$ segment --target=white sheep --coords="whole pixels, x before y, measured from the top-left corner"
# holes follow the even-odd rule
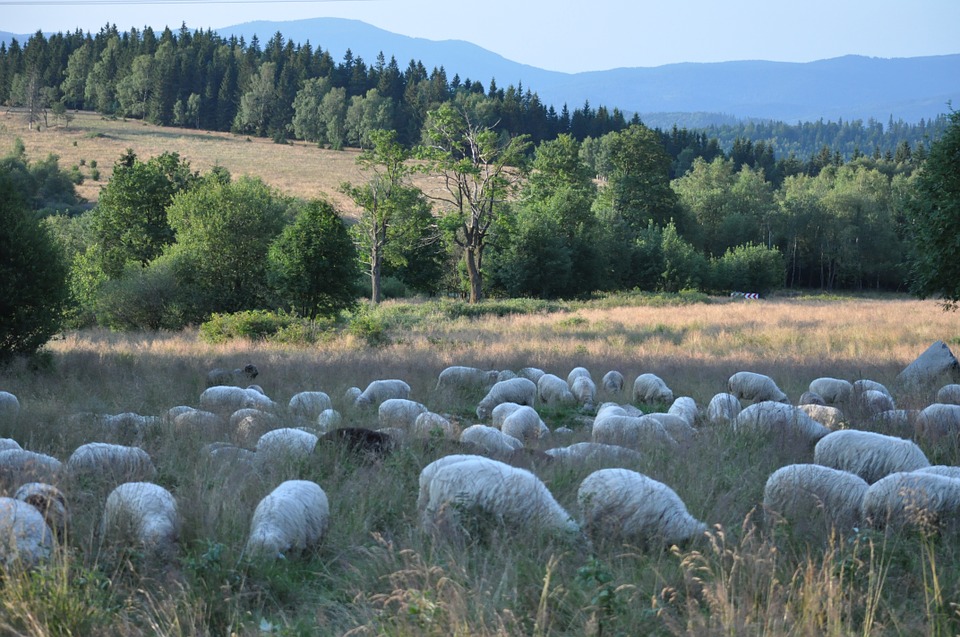
[[[763,401],[749,405],[738,414],[733,423],[733,431],[738,432],[753,432],[761,435],[793,438],[811,444],[829,434],[830,430],[814,420],[808,415],[797,407],[784,403],[772,401]]]
[[[896,409],[877,413],[868,420],[865,429],[873,430],[898,436],[904,438],[910,438],[917,434],[916,423],[920,410],[910,409]]]
[[[357,406],[357,400],[362,394],[362,390],[358,387],[352,386],[347,388],[344,392],[344,400],[347,405]]]
[[[879,391],[888,395],[888,396],[892,396],[886,386],[876,381],[868,379],[859,379],[853,382],[853,396],[855,397],[868,390]]]
[[[252,408],[243,408],[230,415],[229,422],[230,437],[240,444],[253,445],[262,434],[279,427],[280,419],[275,414]]]
[[[216,435],[224,426],[224,417],[206,410],[190,409],[192,410],[182,412],[175,416],[173,423],[175,432],[180,435],[198,435],[201,437],[207,437]]]
[[[448,438],[452,437],[454,430],[452,423],[445,417],[439,414],[427,411],[418,415],[411,428],[412,434],[422,437],[430,437],[437,436],[443,438]]]
[[[16,440],[9,438],[0,438],[0,451],[11,450],[11,449],[18,450],[23,448],[20,445]]]
[[[931,473],[955,479],[960,479],[960,466],[942,465],[931,465],[931,466],[918,469],[914,471],[916,472]]]
[[[327,409],[331,409],[333,406],[329,395],[321,391],[304,391],[296,393],[292,396],[288,404],[288,408],[290,413],[293,417],[311,421],[315,421],[321,412]]]
[[[743,409],[739,399],[732,394],[723,392],[714,395],[709,402],[706,413],[706,422],[712,425],[726,425],[732,423]]]
[[[207,373],[206,382],[208,387],[216,386],[237,385],[241,383],[245,383],[257,377],[258,373],[258,369],[252,364],[248,364],[241,368],[233,369],[233,370],[218,368],[214,369]]]
[[[850,531],[859,525],[862,503],[869,484],[856,474],[817,464],[793,464],[782,467],[769,476],[764,488],[763,507],[768,523],[782,519],[799,528],[808,528],[813,524],[824,523],[822,530],[826,536],[831,529]]]
[[[256,443],[255,459],[257,466],[265,468],[271,467],[276,468],[290,463],[306,460],[313,452],[319,439],[316,435],[299,429],[291,428],[281,428],[264,433]]]
[[[54,533],[57,538],[64,539],[69,520],[69,511],[66,498],[61,490],[53,485],[37,482],[30,482],[20,486],[14,494],[14,498],[30,505],[40,512],[49,527]]]
[[[532,407],[526,406],[519,406],[519,408],[513,411],[505,417],[500,428],[501,432],[509,436],[511,436],[525,443],[537,440],[540,436],[544,424],[536,410]]]
[[[156,469],[148,453],[139,447],[118,445],[99,442],[82,444],[71,454],[66,463],[66,469],[73,480],[88,481],[100,481],[114,485],[126,482],[143,482],[152,480],[156,475]]]
[[[700,412],[695,400],[691,397],[687,396],[676,397],[673,403],[668,409],[667,413],[671,415],[675,415],[684,419],[691,427],[695,427],[698,423],[700,419]]]
[[[580,366],[573,368],[568,374],[567,379],[568,386],[572,389],[574,381],[578,378],[583,377],[588,378],[592,380],[592,376],[590,372],[587,368]]]
[[[518,370],[517,376],[531,380],[532,382],[537,383],[540,377],[544,375],[545,371],[539,368],[533,367],[525,367]]]
[[[846,380],[829,377],[820,377],[810,382],[809,386],[809,390],[823,398],[827,405],[835,406],[839,404],[844,405],[848,403],[853,395],[854,388],[852,383]]]
[[[942,386],[936,393],[935,403],[946,404],[960,405],[960,384],[952,383]]]
[[[450,454],[439,458],[431,462],[421,469],[418,480],[418,487],[417,512],[421,517],[424,513],[429,497],[429,484],[436,472],[444,466],[468,459],[483,457],[476,454]]]
[[[169,408],[161,417],[162,422],[167,425],[172,425],[177,417],[182,414],[197,411],[194,407],[186,405],[180,405]]]
[[[42,482],[56,484],[61,476],[63,465],[58,459],[48,455],[21,449],[7,449],[0,452],[0,482],[10,483],[18,485],[27,482]]]
[[[460,392],[488,391],[491,386],[497,382],[499,372],[495,370],[483,370],[478,368],[466,366],[450,366],[440,372],[435,391]]]
[[[917,434],[920,438],[934,443],[946,440],[955,442],[960,434],[960,405],[950,404],[934,403],[921,410],[917,416],[915,425]]]
[[[409,399],[411,388],[405,381],[398,379],[383,379],[381,380],[375,380],[368,384],[365,390],[355,398],[354,405],[359,406],[378,406],[384,401],[390,399]]]
[[[608,468],[594,471],[583,480],[578,490],[577,498],[585,528],[593,541],[605,540],[638,542],[643,545],[654,544],[672,545],[685,542],[702,535],[706,532],[707,526],[692,516],[679,496],[668,486],[638,472],[621,468]]]
[[[823,397],[816,393],[808,390],[801,395],[797,402],[797,406],[808,405],[826,406],[827,402]]]
[[[418,402],[407,399],[397,398],[392,398],[382,401],[378,408],[378,420],[380,428],[394,428],[406,430],[411,428],[419,415],[429,411],[426,406]]]
[[[477,417],[481,420],[485,420],[490,414],[493,408],[502,403],[511,402],[522,405],[535,406],[537,393],[537,385],[529,379],[519,377],[497,382],[479,403],[476,410]]]
[[[545,373],[537,382],[537,399],[542,403],[548,405],[564,405],[568,406],[577,403],[576,399],[565,380],[553,374]]]
[[[893,398],[887,393],[878,390],[868,389],[858,394],[858,407],[862,416],[866,418],[871,418],[882,412],[893,410],[895,406]]]
[[[827,405],[807,404],[801,404],[796,407],[803,411],[814,420],[831,430],[836,430],[842,427],[846,420],[842,411],[836,407]]]
[[[519,375],[511,370],[506,369],[498,372],[496,379],[496,383],[497,382],[508,380],[519,377]]]
[[[642,404],[667,403],[672,403],[674,399],[674,393],[661,378],[655,374],[649,373],[639,375],[635,380],[633,387],[633,401]]]
[[[54,535],[41,513],[28,503],[14,498],[0,497],[0,561],[6,569],[21,568],[30,568],[48,559],[54,548]]]
[[[831,433],[820,440],[814,448],[814,463],[856,474],[871,484],[892,473],[916,470],[931,465],[922,450],[912,441],[877,433],[857,430],[839,430]]]
[[[13,424],[18,420],[21,408],[18,398],[12,393],[4,391],[0,391],[0,424]]]
[[[326,494],[318,484],[304,480],[290,480],[281,483],[258,503],[252,518],[245,552],[252,557],[267,558],[283,558],[292,553],[301,553],[313,549],[321,542],[327,531],[330,523],[329,502]]]
[[[506,402],[498,405],[491,410],[491,426],[500,429],[506,417],[524,406],[513,402]]]
[[[435,470],[424,469],[433,475],[429,480],[421,481],[421,492],[418,496],[418,502],[424,502],[422,521],[425,529],[432,530],[448,522],[456,523],[470,515],[490,516],[506,526],[526,532],[535,529],[557,533],[565,539],[575,540],[580,538],[579,526],[555,499],[543,482],[531,472],[486,457],[468,457],[455,462],[448,461]]]
[[[588,412],[593,410],[595,406],[597,389],[596,385],[592,379],[588,376],[579,376],[574,379],[570,387],[570,390],[577,402]]]
[[[956,530],[960,516],[960,480],[928,472],[893,472],[869,486],[863,502],[862,516],[865,522],[876,528],[888,527],[897,529],[907,526],[915,526],[925,529],[944,527]]]
[[[506,455],[512,453],[512,451],[523,447],[523,441],[506,434],[495,428],[480,424],[476,424],[468,427],[461,432],[459,439],[460,443],[475,445],[490,455]]]
[[[255,390],[232,386],[214,386],[208,388],[201,393],[199,402],[201,410],[207,411],[226,416],[242,408],[254,408],[266,411],[275,411],[277,406],[272,400]]]
[[[614,370],[610,370],[601,378],[601,386],[605,392],[613,394],[618,394],[622,392],[624,387],[625,381],[623,374],[621,372]]]
[[[786,394],[782,392],[773,379],[765,375],[747,371],[741,371],[730,376],[728,380],[728,392],[740,399],[756,402],[770,401],[784,403],[789,402]]]
[[[147,550],[152,556],[164,559],[173,557],[179,537],[180,524],[176,500],[168,490],[156,484],[148,482],[128,482],[118,486],[108,496],[105,504],[101,530],[102,536],[105,540],[128,544]]]
[[[696,429],[682,416],[675,414],[654,412],[646,415],[648,418],[652,418],[658,421],[663,427],[666,432],[678,443],[691,441],[696,436]]]
[[[334,409],[326,409],[318,415],[316,423],[318,431],[325,433],[340,427],[343,421],[342,415]]]
[[[592,442],[580,442],[563,447],[548,449],[544,452],[557,460],[564,462],[588,465],[636,463],[642,461],[644,457],[640,452],[618,445],[614,445]]]
[[[591,433],[591,438],[593,442],[605,444],[617,445],[640,450],[652,449],[659,450],[672,450],[678,446],[677,441],[669,435],[660,422],[654,418],[643,416],[638,417],[608,413],[602,417],[598,416],[594,422]]]

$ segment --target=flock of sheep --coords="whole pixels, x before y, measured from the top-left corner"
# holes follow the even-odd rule
[[[690,396],[675,397],[667,383],[653,373],[640,374],[629,387],[620,371],[608,371],[597,383],[587,368],[575,367],[565,378],[534,368],[498,372],[463,366],[445,368],[438,376],[434,396],[483,396],[476,405],[476,423],[467,425],[411,399],[411,385],[399,379],[385,379],[345,391],[342,414],[325,391],[295,393],[285,406],[272,401],[258,385],[239,386],[257,377],[256,367],[212,371],[196,406],[177,406],[156,417],[133,414],[75,416],[92,420],[104,435],[130,443],[89,442],[78,447],[66,461],[25,449],[12,439],[0,439],[0,481],[15,495],[0,498],[0,558],[6,566],[30,566],[48,558],[70,524],[69,505],[58,486],[69,480],[107,482],[112,488],[104,500],[99,531],[104,541],[132,544],[164,560],[176,553],[181,521],[175,495],[155,482],[157,467],[138,443],[159,426],[229,438],[204,447],[207,460],[253,471],[309,458],[322,439],[381,456],[415,438],[440,438],[457,441],[459,453],[443,456],[421,468],[416,508],[424,532],[448,532],[462,527],[465,517],[478,514],[518,529],[540,529],[567,541],[588,544],[613,539],[648,545],[683,543],[703,535],[709,526],[691,514],[680,496],[669,486],[629,468],[646,454],[668,451],[691,441],[703,427],[721,427],[812,448],[812,463],[783,466],[768,477],[762,502],[768,520],[801,525],[822,519],[824,530],[847,532],[862,525],[893,528],[921,523],[948,527],[960,520],[960,467],[933,466],[914,441],[852,427],[880,423],[933,443],[956,439],[960,431],[960,379],[957,361],[942,342],[935,344],[897,378],[898,388],[915,392],[945,378],[934,403],[921,410],[897,409],[891,391],[874,381],[816,378],[795,405],[769,376],[746,371],[731,375],[726,390],[701,406]],[[286,480],[261,499],[252,516],[244,553],[254,558],[290,557],[319,545],[330,527],[330,502],[321,486],[309,480]],[[546,461],[600,465],[578,487],[576,515],[564,509],[537,474],[511,462],[524,451],[539,454]],[[541,405],[577,409],[591,440],[569,444],[571,429],[548,427],[537,410]],[[16,395],[0,391],[0,427],[16,421],[21,408]],[[376,410],[378,430],[341,426]]]

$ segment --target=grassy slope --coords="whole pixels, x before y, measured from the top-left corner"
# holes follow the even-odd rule
[[[368,465],[324,448],[308,459],[241,477],[220,473],[199,453],[203,443],[226,439],[251,445],[236,432],[175,431],[159,426],[142,441],[158,468],[158,480],[177,495],[184,523],[179,560],[166,568],[100,543],[96,527],[108,484],[63,482],[74,511],[70,549],[40,581],[13,579],[5,591],[0,624],[31,634],[52,634],[57,621],[81,634],[255,634],[262,620],[290,634],[492,635],[675,634],[930,634],[959,628],[951,601],[960,599],[960,559],[955,541],[865,534],[836,543],[815,539],[810,546],[786,533],[748,525],[767,476],[781,464],[811,460],[810,450],[737,438],[728,430],[704,429],[694,441],[669,455],[651,454],[632,467],[672,486],[698,518],[722,528],[710,541],[675,552],[598,543],[593,554],[527,533],[511,538],[480,526],[472,539],[432,539],[419,531],[414,506],[419,468],[452,448],[448,443],[409,445],[386,461]],[[563,376],[574,366],[586,365],[597,379],[608,369],[621,369],[629,383],[643,371],[660,374],[678,395],[691,395],[702,408],[733,372],[747,369],[771,374],[794,400],[818,375],[886,382],[936,339],[957,347],[960,323],[933,303],[904,300],[787,300],[652,307],[600,303],[557,313],[451,319],[432,305],[387,304],[381,312],[393,344],[373,350],[347,335],[309,349],[244,342],[215,346],[199,343],[194,332],[149,334],[76,333],[51,343],[52,369],[38,374],[19,364],[0,371],[0,388],[18,395],[24,408],[18,423],[0,423],[0,434],[64,460],[77,445],[92,440],[120,440],[82,418],[67,424],[63,417],[81,412],[161,414],[175,404],[197,405],[206,369],[257,363],[261,387],[282,406],[299,390],[327,391],[350,425],[376,426],[376,414],[351,412],[341,399],[345,388],[379,378],[406,378],[416,399],[451,416],[460,427],[470,424],[477,396],[453,398],[434,392],[437,373],[450,363],[502,369],[533,365]],[[329,494],[333,518],[330,534],[317,554],[275,565],[246,565],[241,554],[252,508],[278,481],[295,477],[316,480]],[[591,468],[568,468],[532,465],[567,510],[575,511],[576,488]],[[552,429],[564,423],[576,430],[568,440],[543,440],[543,447],[589,439],[575,412],[543,409],[543,417]],[[927,448],[931,461],[960,464],[956,447]],[[920,407],[929,397],[899,396],[900,407]]]

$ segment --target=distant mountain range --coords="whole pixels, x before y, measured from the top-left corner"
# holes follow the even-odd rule
[[[668,127],[675,123],[692,128],[738,120],[765,119],[795,123],[800,121],[874,119],[885,123],[890,117],[912,123],[950,111],[947,103],[960,104],[960,54],[937,56],[886,59],[853,55],[805,63],[742,61],[715,63],[685,63],[651,67],[625,68],[571,74],[545,70],[512,61],[473,44],[457,40],[434,41],[395,34],[358,21],[333,17],[283,22],[258,21],[215,29],[223,37],[238,36],[249,42],[255,34],[262,46],[278,31],[287,40],[323,48],[339,63],[347,50],[372,65],[379,53],[396,58],[402,72],[412,60],[420,60],[429,71],[443,65],[448,78],[470,79],[488,85],[493,78],[499,88],[520,84],[538,94],[542,102],[560,110],[565,103],[571,111],[588,103],[593,107],[618,108],[630,115],[636,111],[648,125]],[[8,40],[10,34],[0,33],[0,40]],[[24,43],[30,36],[14,36]]]

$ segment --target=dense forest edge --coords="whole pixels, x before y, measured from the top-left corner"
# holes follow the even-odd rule
[[[956,112],[914,124],[870,121],[797,123],[749,122],[700,130],[647,128],[638,116],[603,106],[547,108],[528,86],[497,87],[410,61],[405,70],[381,53],[372,65],[348,52],[339,63],[319,47],[293,43],[277,33],[267,43],[221,38],[213,31],[119,31],[109,24],[98,33],[36,34],[24,44],[0,45],[0,103],[21,110],[31,130],[65,128],[79,109],[158,124],[270,138],[278,144],[301,139],[331,150],[356,147],[366,183],[342,183],[339,188],[363,213],[348,228],[330,200],[298,201],[252,177],[235,178],[220,166],[202,175],[174,151],[147,158],[129,151],[118,158],[93,210],[77,198],[72,186],[87,176],[76,166],[61,170],[56,156],[31,161],[21,140],[0,162],[8,215],[28,210],[40,229],[18,229],[39,243],[54,242],[64,275],[51,266],[51,295],[72,327],[99,325],[119,329],[172,329],[239,312],[265,312],[314,320],[352,310],[360,293],[375,303],[390,296],[457,296],[473,303],[485,298],[583,299],[618,291],[767,294],[777,290],[910,291],[951,301],[952,291],[937,283],[937,253],[918,239],[944,236],[942,219],[930,232],[917,220],[936,200],[943,159],[926,171],[932,151],[957,129]],[[416,175],[427,175],[442,187],[429,194],[413,184]]]

